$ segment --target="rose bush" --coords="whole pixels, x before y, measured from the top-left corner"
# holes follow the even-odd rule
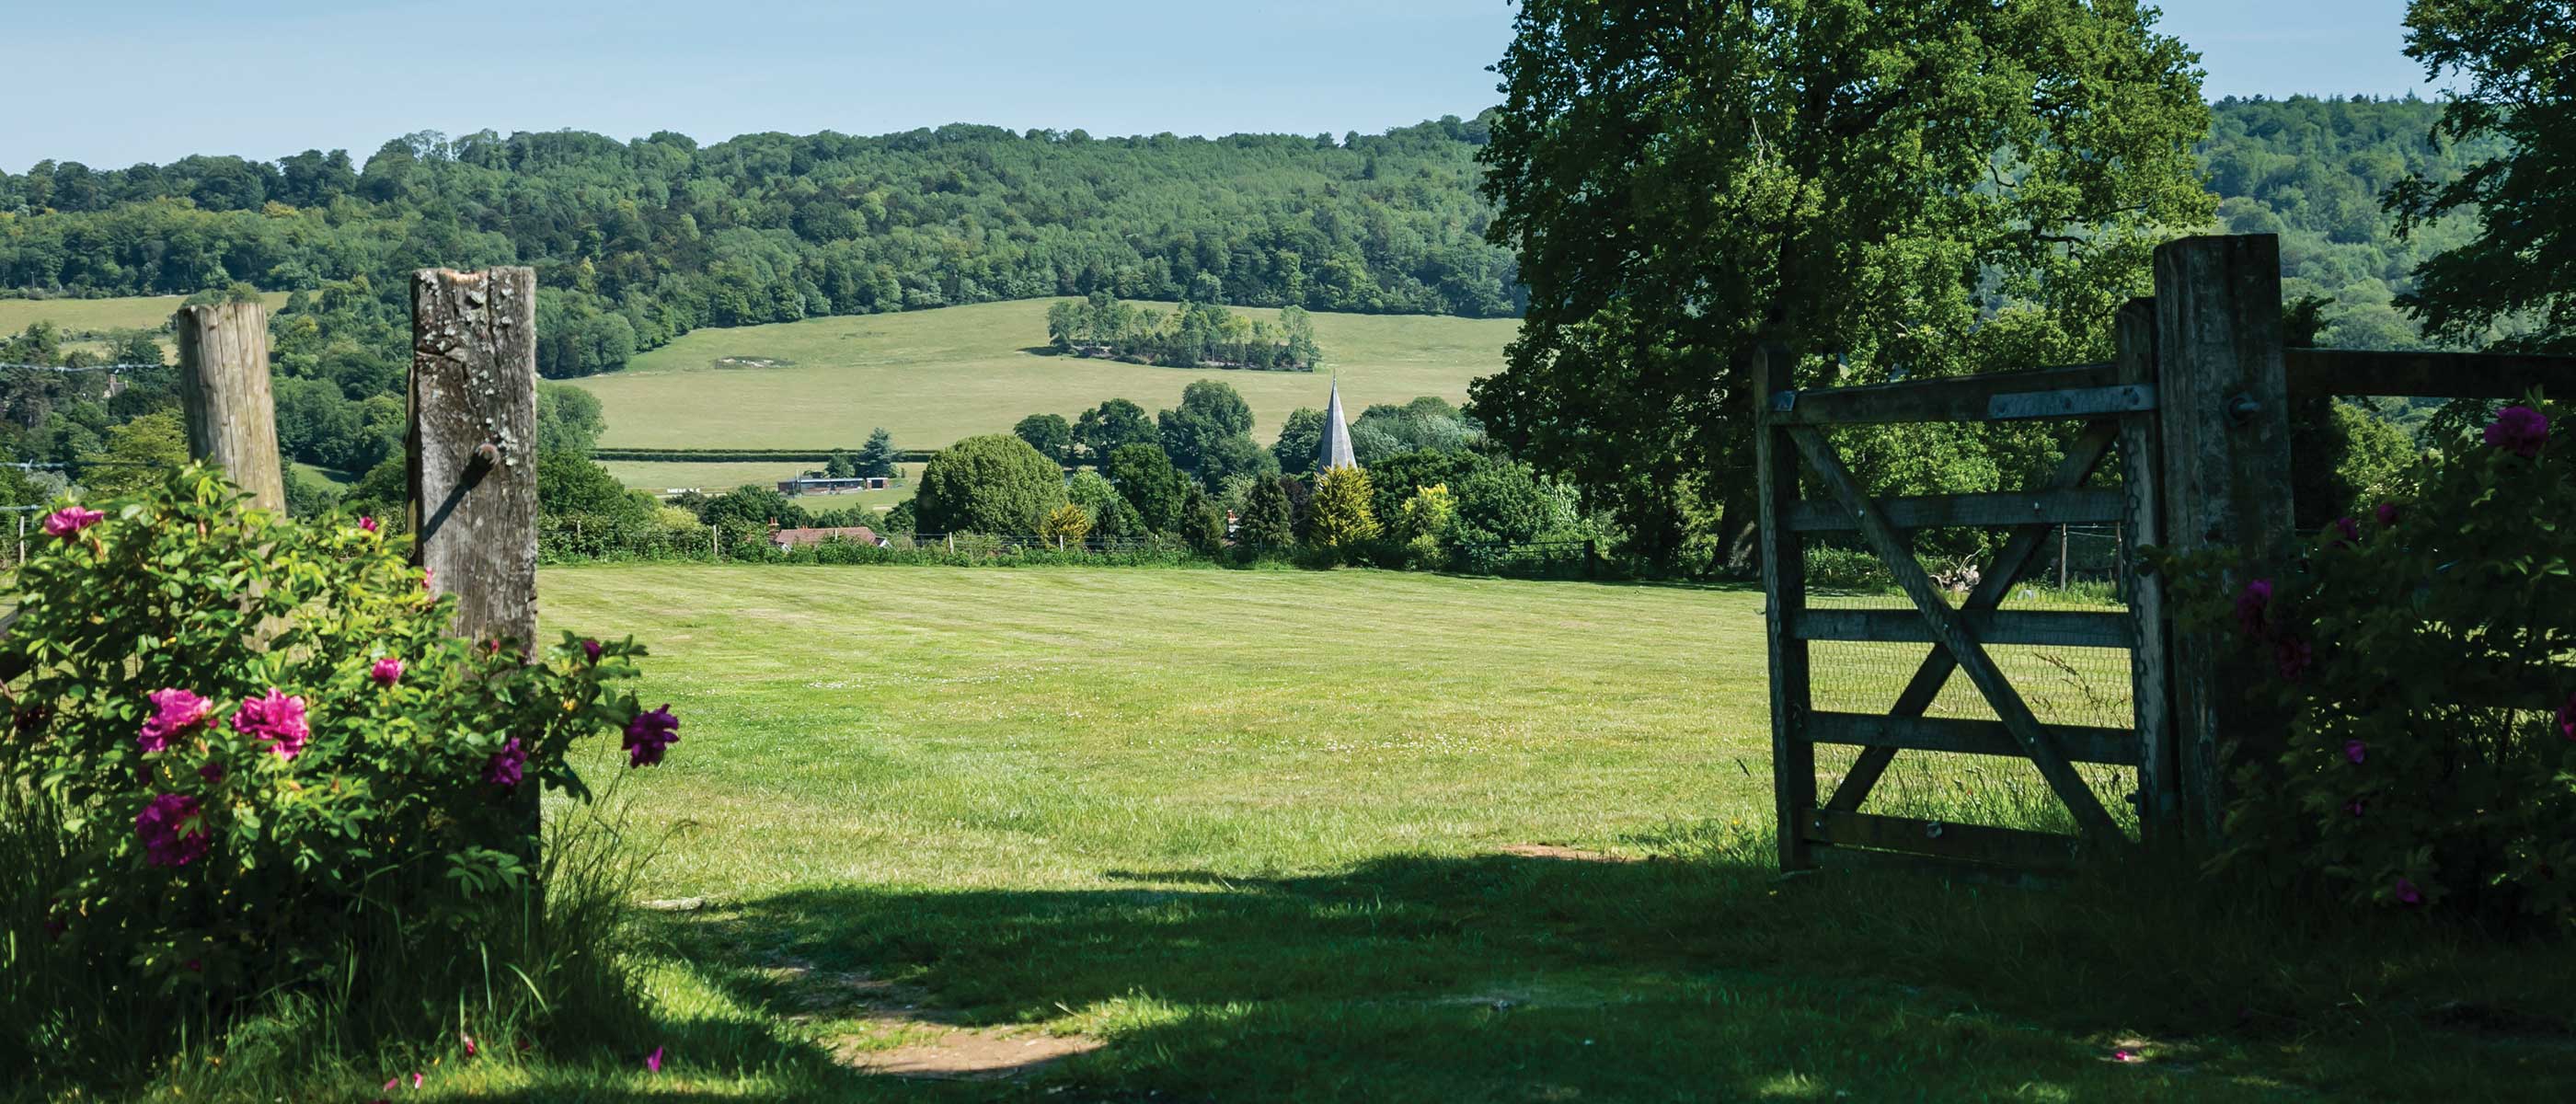
[[[355,939],[372,955],[413,960],[381,941],[427,941],[475,928],[531,885],[533,786],[590,798],[567,753],[578,738],[624,732],[636,764],[656,762],[676,736],[676,719],[613,690],[645,652],[631,642],[563,641],[530,655],[524,642],[451,638],[452,609],[372,526],[337,517],[302,525],[253,508],[214,472],[190,466],[151,492],[95,510],[75,505],[55,510],[17,578],[17,616],[0,645],[12,729],[0,743],[0,816],[46,819],[57,846],[40,877],[18,883],[41,897],[42,930],[22,933],[36,950],[84,976],[130,977],[142,991],[212,997],[285,989],[345,966]]]
[[[2352,900],[2402,908],[2437,906],[2565,928],[2576,920],[2576,665],[2576,469],[2566,442],[2551,440],[2567,412],[2536,401],[2507,407],[2478,441],[2422,469],[2414,498],[2332,522],[2297,563],[2260,578],[2232,577],[2220,552],[2166,563],[2175,575],[2185,629],[2233,638],[2259,696],[2289,719],[2278,755],[2240,756],[2222,860],[2323,880]]]

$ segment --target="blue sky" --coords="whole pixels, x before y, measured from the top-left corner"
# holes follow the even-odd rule
[[[387,139],[409,131],[586,129],[626,138],[670,128],[709,142],[750,131],[878,133],[956,121],[1125,133],[1371,132],[1445,114],[1468,115],[1496,100],[1490,66],[1510,37],[1508,0],[726,0],[529,0],[469,7],[373,0],[280,0],[240,5],[188,0],[10,1],[6,36],[19,109],[0,118],[0,167],[16,171],[47,157],[107,168],[204,152],[271,158],[310,147],[348,149],[361,160]],[[2205,53],[2209,95],[2432,92],[2401,52],[2403,0],[2164,0],[2166,27]],[[473,10],[493,13],[471,24],[438,22]]]

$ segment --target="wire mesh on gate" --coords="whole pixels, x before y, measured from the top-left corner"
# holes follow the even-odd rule
[[[2072,821],[2028,760],[1902,752],[1891,763],[1871,799],[1871,807],[1911,815],[2071,830]],[[2132,653],[2126,648],[2052,645],[1987,644],[1985,651],[2042,724],[2133,730]],[[2116,525],[2056,526],[1999,606],[2003,610],[2125,612],[2121,567],[2122,535]],[[1921,642],[1811,641],[1808,645],[1812,707],[1820,711],[1887,715],[1937,644]],[[1854,549],[1819,540],[1809,544],[1809,563],[1825,568],[1804,595],[1809,609],[1914,611],[1914,603],[1892,583],[1856,572]],[[1929,718],[1994,721],[2000,717],[1968,677],[1954,669],[1923,715]],[[2079,763],[2078,770],[2119,820],[2134,817],[2125,797],[2135,786],[2134,769]],[[1974,583],[1969,561],[1926,556],[1924,566],[1941,583],[1950,605],[1959,606]],[[1818,746],[1818,768],[1828,783],[1850,769],[1859,748]]]

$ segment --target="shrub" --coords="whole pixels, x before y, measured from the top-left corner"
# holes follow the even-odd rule
[[[1089,511],[1079,505],[1068,503],[1053,510],[1042,523],[1038,531],[1041,537],[1067,545],[1080,547],[1092,528],[1092,521]]]
[[[1140,443],[1119,446],[1110,455],[1103,472],[1122,498],[1134,507],[1146,527],[1158,532],[1171,532],[1181,520],[1184,497],[1191,482],[1173,464],[1169,455],[1158,445]]]
[[[1419,487],[1403,504],[1396,525],[1397,535],[1403,540],[1409,564],[1419,569],[1440,570],[1449,564],[1447,545],[1457,521],[1457,504],[1444,483]]]
[[[1831,589],[1876,589],[1894,586],[1893,576],[1875,554],[1864,550],[1811,544],[1805,550],[1805,579],[1808,586]]]
[[[1380,526],[1371,507],[1372,492],[1368,475],[1358,467],[1336,467],[1320,475],[1311,503],[1311,543],[1326,549],[1347,549],[1378,536]]]
[[[480,931],[517,910],[533,877],[528,846],[535,788],[548,786],[584,802],[590,794],[566,753],[584,735],[626,730],[633,764],[657,762],[676,722],[608,686],[636,674],[634,644],[563,641],[531,656],[521,643],[451,639],[454,600],[429,597],[424,580],[372,530],[336,517],[305,526],[246,508],[238,492],[202,466],[188,465],[145,494],[98,512],[62,506],[18,578],[19,617],[0,647],[0,665],[26,670],[14,693],[12,738],[0,742],[0,816],[23,865],[2,915],[17,953],[1,991],[44,978],[82,978],[79,990],[124,1004],[44,1017],[48,1034],[72,1035],[74,1015],[123,1023],[228,1007],[245,998],[320,989],[339,999],[373,983],[418,989],[465,976]],[[429,970],[397,977],[352,970],[352,959],[404,961]],[[23,1028],[30,992],[6,990],[0,1005]],[[69,989],[31,999],[68,1000]]]
[[[1033,534],[1050,512],[1067,501],[1062,469],[1015,435],[992,434],[965,438],[933,457],[923,470],[915,500],[917,524],[926,531]]]
[[[1239,524],[1238,541],[1255,550],[1284,549],[1294,545],[1295,539],[1289,492],[1283,484],[1288,481],[1286,477],[1259,480],[1245,495]]]
[[[2533,918],[2563,930],[2576,918],[2576,767],[2576,677],[2564,664],[2576,627],[2576,468],[2565,447],[2547,441],[2550,415],[2535,405],[2506,409],[2479,447],[2427,466],[2418,497],[2332,522],[2301,562],[2266,578],[2243,578],[2216,552],[2165,562],[2175,574],[2187,630],[2232,636],[2257,702],[2286,717],[2285,738],[2241,745],[2224,859],[2330,885],[2351,901],[2398,907],[2448,905],[2465,912]]]

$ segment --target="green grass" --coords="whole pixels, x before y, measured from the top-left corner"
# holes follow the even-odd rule
[[[697,488],[709,494],[720,494],[746,484],[770,486],[817,466],[811,463],[783,462],[714,463],[648,461],[605,461],[601,464],[626,487],[659,493],[674,488]],[[838,495],[801,496],[796,501],[810,511],[835,510],[857,505],[890,507],[911,498],[922,464],[898,464],[898,469],[907,482],[889,490]]]
[[[656,651],[640,694],[685,718],[671,760],[627,779],[647,831],[673,832],[638,896],[704,899],[696,910],[653,912],[638,937],[656,1028],[600,1046],[540,1047],[537,1058],[434,1067],[425,1095],[518,1100],[835,1100],[2564,1099],[2576,1081],[2564,946],[2467,946],[2457,931],[2340,908],[2272,913],[2146,874],[2033,892],[1870,871],[1776,879],[1768,850],[1769,778],[1759,595],[1740,590],[1500,581],[1370,572],[665,566],[548,569],[540,581],[547,627],[638,636]],[[940,1037],[944,1024],[1084,1036],[1101,1048],[1003,1084],[911,1083],[853,1067],[890,1046]],[[1567,846],[1643,862],[1568,861],[1511,854],[1526,843]],[[649,1077],[634,1059],[659,1044],[671,1064]]]
[[[134,329],[156,330],[167,324],[185,296],[147,296],[91,299],[0,299],[0,334],[16,335],[37,321],[50,321],[63,330],[79,333],[97,333],[111,330]],[[261,298],[272,314],[283,306],[289,294],[282,292],[262,293]]]
[[[304,477],[320,485],[338,489],[345,489],[358,481],[360,475],[299,461],[290,461],[289,465]]]
[[[857,447],[875,425],[887,427],[901,447],[931,449],[977,433],[1003,432],[1031,413],[1076,414],[1108,398],[1127,397],[1151,411],[1176,405],[1187,382],[1219,378],[1242,392],[1256,414],[1256,435],[1267,443],[1293,408],[1325,405],[1328,375],[1164,368],[1037,354],[1046,343],[1045,311],[1053,300],[1027,300],[880,315],[835,317],[752,327],[700,330],[639,357],[624,371],[576,381],[602,398],[608,429],[600,444],[617,447]],[[1503,347],[1517,334],[1518,321],[1422,316],[1315,314],[1316,332],[1353,416],[1367,405],[1433,394],[1463,400],[1469,380],[1500,370]],[[789,362],[785,367],[715,367],[727,357]]]

